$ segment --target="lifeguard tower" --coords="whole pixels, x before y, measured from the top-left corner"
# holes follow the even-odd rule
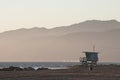
[[[93,46],[93,51],[83,51],[84,54],[85,52],[85,57],[81,58],[80,59],[81,64],[82,62],[82,65],[89,65],[87,66],[92,65],[97,65],[98,59],[98,52],[95,51],[95,46]]]

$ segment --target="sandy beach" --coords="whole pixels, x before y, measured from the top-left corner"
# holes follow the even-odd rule
[[[120,66],[108,65],[110,66],[98,66],[93,68],[93,71],[89,71],[88,68],[88,67],[79,66],[70,68],[71,69],[67,69],[53,70],[47,70],[31,71],[0,71],[0,80],[120,80]]]

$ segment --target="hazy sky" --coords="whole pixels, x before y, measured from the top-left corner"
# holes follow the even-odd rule
[[[106,20],[113,19],[120,20],[120,0],[0,0],[0,32],[3,31],[14,29],[23,28],[29,28],[38,26],[39,27],[43,27],[50,28],[58,26],[69,25],[75,23],[82,22],[80,21],[95,19]]]

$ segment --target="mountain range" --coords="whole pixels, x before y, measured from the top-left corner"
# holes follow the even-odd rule
[[[0,61],[21,61],[19,62],[26,61],[79,61],[79,57],[83,57],[85,55],[81,52],[86,51],[92,51],[92,46],[95,45],[96,47],[96,52],[97,50],[100,54],[99,55],[99,61],[104,62],[102,61],[111,62],[119,62],[120,60],[120,36],[120,22],[116,20],[109,20],[105,21],[97,20],[89,20],[67,26],[65,26],[57,27],[49,29],[45,28],[34,27],[30,29],[27,29],[23,28],[15,30],[7,31],[0,33]]]

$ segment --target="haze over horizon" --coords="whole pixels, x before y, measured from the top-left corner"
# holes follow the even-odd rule
[[[120,45],[118,45],[120,42],[120,36],[119,38],[120,30],[120,22],[119,22],[115,20],[102,21],[98,20],[89,20],[84,22],[76,24],[75,24],[68,26],[58,27],[50,29],[42,28],[37,28],[37,27],[29,29],[20,29],[9,31],[5,31],[7,32],[0,33],[0,57],[0,61],[3,62],[25,62],[34,62],[45,61],[49,62],[53,61],[56,62],[75,61],[79,61],[79,57],[83,57],[85,55],[81,52],[84,51],[92,51],[92,46],[95,45],[96,45],[96,51],[100,52],[99,57],[99,61],[110,62],[119,62],[120,60],[119,55],[120,57]]]
[[[120,5],[120,0],[0,0],[0,62],[3,61],[15,61],[13,62],[20,61],[18,62],[25,61],[79,61],[79,57],[82,57],[83,55],[81,52],[84,50],[92,50],[92,45],[96,45],[97,49],[96,50],[100,52],[100,61],[115,62],[119,62],[120,60],[120,50],[120,36],[119,38],[120,30],[120,9],[119,11]]]

